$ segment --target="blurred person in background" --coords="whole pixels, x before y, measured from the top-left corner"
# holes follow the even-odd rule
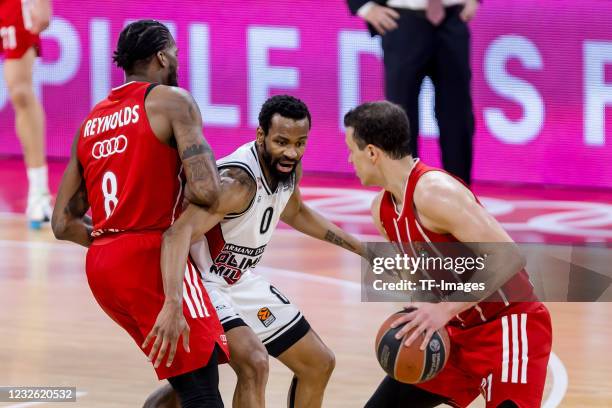
[[[471,76],[470,61],[470,32],[467,24],[475,15],[480,3],[476,0],[347,0],[350,11],[366,21],[371,34],[381,36],[384,55],[385,83],[385,94],[387,99],[402,106],[410,119],[410,130],[413,135],[419,135],[418,97],[424,77],[430,77],[435,87],[435,113],[439,129],[442,162],[444,169],[464,180],[469,185],[471,181],[472,153],[472,142],[474,131],[474,121],[470,85]],[[418,156],[417,136],[411,139],[412,156]]]
[[[51,5],[49,0],[0,0],[0,34],[4,59],[4,78],[15,114],[15,124],[16,132],[22,146],[29,184],[26,214],[32,228],[40,228],[40,223],[49,221],[52,210],[48,186],[47,167],[45,155],[45,118],[42,106],[33,90],[33,67],[36,57],[40,55],[40,39],[39,34],[49,26],[51,15]]]

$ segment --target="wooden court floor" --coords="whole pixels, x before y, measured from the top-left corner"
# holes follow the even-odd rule
[[[91,296],[84,273],[84,250],[73,244],[56,242],[49,231],[31,232],[24,228],[24,218],[14,215],[2,215],[0,221],[0,385],[76,386],[79,397],[76,403],[56,403],[39,405],[54,407],[139,407],[147,396],[158,384],[152,369],[131,339],[102,312]],[[359,296],[359,261],[351,254],[288,230],[279,230],[267,251],[259,271],[300,307],[314,328],[336,354],[337,366],[326,393],[324,406],[335,408],[361,407],[384,375],[374,359],[373,340],[377,327],[384,318],[400,306],[392,304],[361,304]],[[612,306],[604,303],[576,304],[549,304],[554,324],[554,351],[547,382],[546,407],[612,407],[612,324]],[[291,376],[288,369],[272,360],[267,393],[268,407],[284,407]],[[224,365],[221,369],[221,388],[226,406],[230,406],[235,378],[230,368]],[[0,403],[2,407],[24,408],[32,404]],[[478,399],[473,407],[485,406]]]

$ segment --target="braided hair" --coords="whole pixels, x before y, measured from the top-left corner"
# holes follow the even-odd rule
[[[160,51],[168,47],[174,41],[167,27],[158,21],[152,20],[140,20],[130,24],[124,28],[119,37],[117,45],[117,49],[114,53],[113,60],[117,66],[127,72],[132,71],[136,63],[143,61],[149,62],[151,57]]]

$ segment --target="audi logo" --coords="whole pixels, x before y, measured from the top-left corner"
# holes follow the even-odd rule
[[[106,140],[96,142],[93,146],[92,151],[92,155],[94,159],[105,158],[118,153],[122,153],[126,150],[128,143],[126,136],[120,135]]]

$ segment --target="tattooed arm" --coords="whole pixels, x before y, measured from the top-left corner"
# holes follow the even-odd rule
[[[220,188],[219,203],[213,208],[204,208],[190,204],[176,221],[164,234],[162,249],[162,261],[166,253],[179,253],[181,256],[171,256],[173,260],[166,269],[176,269],[180,265],[180,261],[186,259],[190,244],[200,239],[211,229],[228,215],[241,213],[247,210],[253,200],[257,190],[256,181],[244,170],[238,166],[220,169]]]
[[[89,207],[85,182],[82,176],[82,169],[76,155],[76,149],[79,133],[77,132],[74,139],[72,147],[71,157],[62,179],[58,192],[51,222],[53,232],[56,238],[62,240],[68,240],[83,246],[88,247],[91,242],[92,223],[90,217],[85,215]]]
[[[187,181],[186,198],[193,203],[205,207],[213,207],[217,202],[219,194],[220,182],[216,167],[214,155],[202,132],[202,118],[197,105],[191,95],[183,89],[177,87],[157,86],[150,93],[146,100],[146,110],[151,127],[158,138],[165,143],[177,147],[183,166]]]
[[[346,232],[314,210],[305,204],[302,199],[299,189],[296,182],[295,190],[289,200],[281,216],[281,220],[302,233],[321,240],[326,241],[362,256],[366,257],[366,249],[364,245],[352,235]],[[298,179],[302,170],[298,169]]]
[[[244,169],[233,167],[220,170],[221,186],[219,200],[219,204],[213,208],[204,208],[190,204],[163,236],[161,255],[161,263],[164,291],[167,298],[178,301],[182,299],[182,282],[185,264],[191,243],[201,239],[205,234],[219,223],[226,215],[245,211],[254,198],[257,189],[256,182]]]

